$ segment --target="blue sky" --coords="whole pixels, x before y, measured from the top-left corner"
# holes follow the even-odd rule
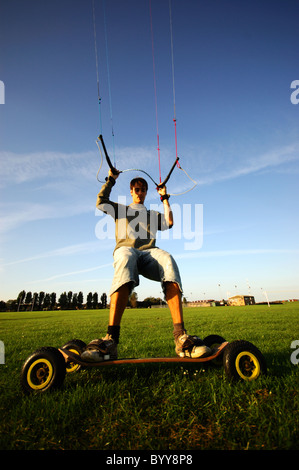
[[[179,211],[187,204],[203,206],[203,242],[200,248],[191,251],[185,248],[186,239],[159,240],[157,244],[173,254],[180,268],[185,296],[190,300],[226,297],[230,295],[252,293],[258,301],[265,300],[264,289],[271,299],[299,298],[298,257],[299,106],[291,103],[291,81],[299,80],[298,39],[299,0],[255,0],[248,2],[237,0],[172,0],[176,112],[180,165],[199,183],[195,189],[181,196],[171,197],[170,201]],[[15,299],[20,291],[59,293],[64,291],[108,293],[113,275],[112,256],[114,241],[110,238],[99,240],[95,230],[102,216],[95,211],[96,196],[102,185],[95,179],[101,160],[95,141],[100,131],[91,0],[54,0],[50,2],[10,0],[0,3],[0,80],[5,84],[5,104],[0,104],[1,218],[1,267],[0,300]],[[141,168],[158,180],[158,164],[149,0],[105,0],[110,82],[108,77],[102,0],[95,0],[95,4],[103,134],[110,154],[112,150],[109,85],[111,96],[116,164],[120,169]],[[159,130],[162,174],[167,173],[175,158],[172,78],[168,0],[152,0],[152,7]],[[189,190],[193,183],[177,168],[168,183],[168,192],[173,193]],[[161,285],[142,279],[136,291],[140,300],[150,295],[161,296]],[[112,194],[112,199],[127,195],[129,182],[138,173],[128,172],[120,176]],[[150,183],[147,204],[160,204],[154,186]],[[104,163],[99,178],[106,176],[108,166]]]

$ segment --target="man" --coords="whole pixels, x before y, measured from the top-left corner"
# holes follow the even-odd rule
[[[165,186],[157,189],[163,203],[164,214],[151,210],[147,210],[144,204],[148,188],[147,182],[142,178],[136,178],[131,181],[130,188],[132,203],[127,206],[110,201],[109,196],[119,174],[114,175],[109,169],[109,176],[98,195],[97,202],[97,208],[113,217],[116,225],[115,229],[116,245],[114,252],[114,276],[110,293],[110,308],[108,329],[106,337],[91,341],[81,357],[89,361],[99,361],[104,360],[104,355],[109,355],[109,359],[116,359],[120,333],[120,327],[122,316],[133,288],[139,284],[139,274],[154,281],[160,281],[171,313],[174,328],[173,332],[175,344],[175,350],[178,356],[195,358],[209,355],[211,351],[198,337],[187,335],[184,325],[181,295],[182,297],[182,286],[179,272],[176,262],[169,253],[156,247],[156,230],[167,230],[173,226],[173,216]]]

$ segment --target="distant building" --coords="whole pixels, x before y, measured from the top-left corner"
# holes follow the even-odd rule
[[[253,296],[235,295],[237,296],[230,297],[228,300],[228,305],[233,306],[253,305],[255,304],[255,300]]]
[[[212,300],[198,300],[194,301],[191,301],[187,302],[186,306],[189,307],[210,307],[215,305],[213,305],[214,301]]]

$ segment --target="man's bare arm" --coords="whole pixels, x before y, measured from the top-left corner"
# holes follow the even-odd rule
[[[163,200],[163,204],[164,212],[165,219],[170,229],[173,226],[174,222],[173,217],[173,213],[170,206],[169,201],[169,197],[165,197],[167,196],[166,186],[163,186],[163,187],[156,189]]]

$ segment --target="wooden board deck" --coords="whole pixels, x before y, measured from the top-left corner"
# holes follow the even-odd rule
[[[69,351],[66,349],[58,349],[64,356],[66,361],[78,364],[84,367],[98,367],[111,365],[134,364],[159,363],[201,363],[211,361],[217,358],[222,353],[224,349],[228,344],[228,342],[224,342],[214,350],[212,355],[205,357],[198,358],[174,357],[162,357],[140,358],[128,358],[112,360],[106,360],[98,362],[90,362],[82,360],[79,355]]]

